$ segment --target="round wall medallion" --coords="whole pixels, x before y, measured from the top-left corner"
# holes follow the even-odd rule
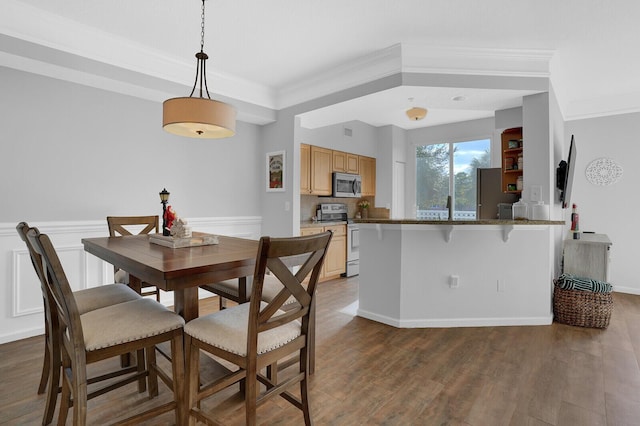
[[[623,173],[623,168],[613,160],[606,158],[600,158],[592,161],[587,167],[585,173],[588,181],[596,185],[600,185],[604,186],[613,184],[619,181]]]

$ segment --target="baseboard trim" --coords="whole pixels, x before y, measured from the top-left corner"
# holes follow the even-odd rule
[[[537,317],[521,317],[499,318],[460,318],[426,319],[403,320],[377,314],[360,309],[357,309],[357,315],[361,317],[375,321],[398,328],[443,328],[466,327],[512,326],[523,326],[550,325],[553,321],[553,315]]]

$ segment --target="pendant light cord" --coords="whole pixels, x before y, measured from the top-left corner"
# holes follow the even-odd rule
[[[196,77],[192,91],[189,97],[192,97],[198,84],[198,80],[200,81],[199,86],[199,97],[203,99],[203,84],[204,82],[204,87],[207,98],[211,99],[208,89],[206,78],[206,60],[208,59],[208,55],[204,51],[205,18],[205,0],[202,0],[201,25],[201,50],[195,55],[197,59]]]

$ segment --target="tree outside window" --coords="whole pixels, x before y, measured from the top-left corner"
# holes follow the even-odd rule
[[[416,185],[417,217],[421,219],[448,219],[448,211],[446,207],[447,197],[452,196],[454,219],[465,219],[472,220],[476,218],[477,169],[490,167],[490,139],[461,142],[433,144],[416,147]]]

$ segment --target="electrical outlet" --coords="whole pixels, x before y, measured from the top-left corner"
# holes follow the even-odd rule
[[[289,201],[285,201],[284,209],[285,211],[289,211],[291,207],[291,203]]]
[[[531,201],[542,201],[542,186],[538,185],[535,185],[531,186],[531,193],[530,195]]]
[[[505,285],[504,280],[497,280],[497,292],[505,292]]]
[[[459,276],[455,275],[451,275],[450,277],[449,284],[450,288],[458,288],[459,286]]]

